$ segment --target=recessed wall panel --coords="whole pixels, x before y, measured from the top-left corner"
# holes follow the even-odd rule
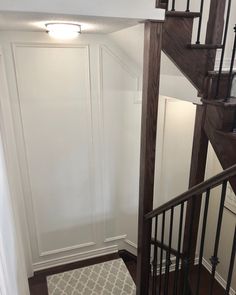
[[[30,194],[32,199],[39,251],[41,255],[52,253],[65,249],[90,245],[93,241],[93,177],[91,169],[93,158],[92,152],[91,111],[89,76],[89,59],[87,47],[70,47],[38,46],[15,46],[15,57],[20,108],[25,145],[25,153],[27,162]]]

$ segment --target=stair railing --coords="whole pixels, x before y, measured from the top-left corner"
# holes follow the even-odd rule
[[[149,290],[149,294],[167,295],[168,294],[179,294],[183,295],[192,294],[199,295],[202,280],[203,258],[207,235],[207,229],[209,214],[210,202],[218,196],[212,194],[213,188],[221,188],[220,203],[218,210],[216,225],[216,230],[212,255],[209,260],[211,264],[211,278],[208,290],[205,294],[214,295],[215,278],[217,267],[220,262],[219,253],[220,242],[226,195],[228,182],[236,181],[236,164],[221,173],[191,188],[191,189],[163,205],[149,213],[145,215],[146,221],[152,222],[152,235],[149,246],[152,254],[149,262],[151,266]],[[196,260],[198,264],[192,268],[193,262],[190,254],[191,250],[191,242],[186,252],[183,252],[183,233],[186,205],[188,201],[193,201],[192,212],[193,215],[195,209],[194,205],[199,197],[202,202],[201,228],[199,230],[199,254]],[[236,244],[236,225],[234,225],[234,230],[231,249],[226,249],[225,254],[230,253],[227,278],[227,282],[225,290],[225,294],[229,294],[232,280],[235,260]],[[189,228],[189,232],[190,242],[193,226],[193,221]],[[191,275],[195,272],[194,276]]]
[[[215,85],[212,91],[211,98],[222,100],[226,102],[230,99],[231,95],[232,81],[235,77],[235,72],[233,71],[235,63],[235,43],[232,51],[232,55],[230,69],[227,69],[227,73],[223,72],[224,69],[225,55],[227,43],[228,38],[233,36],[229,31],[229,24],[231,12],[231,8],[232,0],[220,0],[222,1],[211,0],[211,4],[209,14],[209,18],[207,28],[207,34],[205,44],[201,44],[201,39],[203,19],[203,14],[205,7],[205,2],[206,1],[202,0],[198,2],[200,4],[198,16],[198,23],[196,40],[196,44],[203,47],[190,46],[190,48],[205,48],[216,50],[221,50],[219,64],[218,68],[214,68],[218,73],[216,77]],[[167,13],[176,12],[176,4],[183,3],[183,1],[169,0],[157,0],[156,7],[166,9]],[[186,9],[183,9],[182,13],[191,13],[190,8],[191,4],[191,0],[186,0]],[[226,6],[227,9],[224,21],[224,10]],[[211,71],[214,69],[213,68],[207,69]]]
[[[203,13],[204,5],[204,0],[201,0],[200,5],[200,13],[198,25],[197,35],[197,39],[196,44],[200,44],[200,38],[202,26]],[[173,13],[176,9],[176,0],[172,0],[171,10]],[[187,0],[186,8],[185,12],[190,12],[190,0]],[[168,2],[170,1],[166,1],[166,8],[168,11]]]
[[[168,1],[170,0],[157,0],[156,3],[156,7],[166,9],[167,12],[175,12],[176,10],[176,4],[181,4],[184,2],[179,0],[179,1],[174,0]],[[198,2],[200,3],[199,10],[197,17],[199,18],[198,23],[197,33],[196,44],[200,44],[201,43],[200,41],[202,29],[203,17],[203,13],[206,6],[205,4],[205,0],[202,0]],[[180,12],[191,12],[190,8],[191,4],[191,1],[189,0],[185,0],[186,4],[185,9],[184,9]],[[218,6],[217,5],[213,5],[213,8],[215,9],[214,13],[215,12],[218,10],[214,8]],[[220,47],[222,45],[218,44],[216,44]],[[220,12],[223,13],[223,11]],[[213,12],[212,10],[211,13]],[[230,1],[232,0],[228,0]],[[171,5],[170,3],[171,1]]]

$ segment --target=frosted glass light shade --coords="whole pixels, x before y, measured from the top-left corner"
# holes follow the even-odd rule
[[[48,23],[50,24],[46,24],[46,28],[49,35],[54,38],[59,39],[72,39],[77,37],[81,32],[81,26],[77,24],[67,23]]]

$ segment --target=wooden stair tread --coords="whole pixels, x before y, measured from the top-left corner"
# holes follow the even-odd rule
[[[202,15],[198,12],[192,12],[176,11],[167,11],[166,14],[167,17],[177,17],[190,18],[194,18],[199,17]]]
[[[208,49],[206,50],[213,49],[219,49],[223,47],[223,45],[219,44],[188,44],[187,47],[191,49]]]
[[[202,101],[203,103],[217,106],[222,107],[236,107],[236,97],[234,97],[230,98],[230,99],[226,101],[221,99],[222,100],[216,99],[218,100],[208,100],[202,99]]]
[[[209,71],[208,74],[209,77],[214,77],[219,75],[219,71]],[[229,75],[229,71],[222,71],[221,74],[223,76],[228,76]],[[233,71],[233,75],[235,75],[236,73],[235,71]]]

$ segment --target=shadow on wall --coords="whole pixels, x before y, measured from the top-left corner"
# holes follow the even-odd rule
[[[5,164],[2,142],[0,137],[0,280],[1,294],[20,294],[18,295],[28,294],[28,288],[26,272],[25,268],[21,242],[17,234],[16,229],[16,222],[13,213],[13,208],[10,195]]]

